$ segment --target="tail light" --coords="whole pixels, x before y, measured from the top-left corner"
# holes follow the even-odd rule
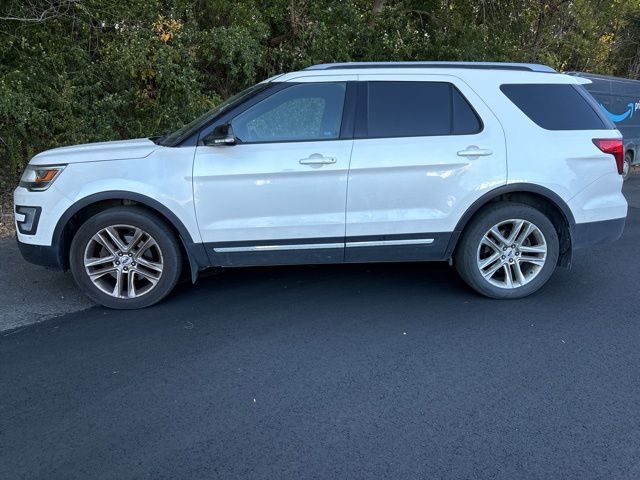
[[[615,159],[618,173],[621,174],[623,173],[624,158],[624,145],[622,139],[593,139],[593,142],[602,152],[613,155]]]

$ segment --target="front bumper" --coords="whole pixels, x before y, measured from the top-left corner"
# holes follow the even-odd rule
[[[37,245],[24,243],[17,240],[18,245],[20,252],[24,259],[30,263],[46,267],[60,270],[63,269],[63,262],[60,254],[60,250],[57,245],[49,246]]]
[[[572,228],[572,245],[573,249],[578,249],[612,242],[617,240],[622,236],[624,229],[626,217],[615,219],[575,224]]]
[[[66,268],[61,255],[62,249],[58,243],[59,239],[54,238],[54,233],[59,220],[71,203],[68,198],[53,185],[46,192],[31,192],[22,187],[17,187],[14,192],[14,204],[16,235],[19,249],[22,255],[28,262],[51,268],[60,269]]]
[[[31,192],[22,187],[17,187],[14,192],[14,207],[18,240],[23,243],[33,245],[52,245],[54,241],[54,232],[58,222],[66,210],[70,207],[72,202],[53,185],[45,192]],[[29,223],[30,219],[34,221]]]

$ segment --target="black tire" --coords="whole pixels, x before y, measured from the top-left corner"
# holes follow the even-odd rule
[[[157,215],[143,208],[133,206],[109,208],[96,214],[84,222],[77,231],[71,243],[70,250],[70,269],[77,284],[86,295],[95,302],[104,306],[115,309],[137,309],[149,306],[158,302],[171,292],[178,280],[182,271],[183,261],[181,250],[176,236],[163,219]],[[135,298],[117,298],[102,291],[92,282],[85,268],[84,255],[90,241],[101,229],[114,225],[124,224],[139,228],[148,233],[155,241],[162,255],[163,269],[156,284],[149,291]]]
[[[463,233],[454,255],[455,267],[464,281],[479,293],[488,297],[498,299],[512,299],[525,297],[540,289],[549,279],[553,273],[557,264],[559,253],[559,244],[557,231],[548,217],[538,210],[528,205],[508,202],[500,202],[488,206],[481,210],[468,224]],[[503,288],[492,284],[482,276],[478,262],[478,250],[485,234],[494,226],[509,219],[521,219],[533,223],[542,233],[546,242],[547,254],[544,264],[535,277],[523,285],[510,288]]]
[[[625,181],[629,179],[631,175],[632,171],[632,164],[633,158],[631,153],[626,151],[624,159],[623,176],[623,180]]]

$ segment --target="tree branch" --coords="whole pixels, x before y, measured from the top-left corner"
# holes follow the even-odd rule
[[[269,39],[267,40],[267,44],[271,47],[275,47],[285,42],[295,36],[297,32],[297,18],[295,10],[295,0],[291,0],[289,10],[290,23],[291,27],[290,30],[285,33]]]
[[[70,9],[76,5],[80,4],[82,0],[61,0],[60,2],[50,1],[48,7],[43,10],[38,14],[37,12],[31,12],[31,16],[8,16],[0,17],[0,21],[12,21],[26,23],[43,23],[47,21],[63,17],[67,15]]]

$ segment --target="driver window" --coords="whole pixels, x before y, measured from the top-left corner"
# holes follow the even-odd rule
[[[272,95],[234,118],[231,123],[235,136],[243,143],[326,140],[339,138],[346,87],[346,83],[305,83],[291,86]]]

